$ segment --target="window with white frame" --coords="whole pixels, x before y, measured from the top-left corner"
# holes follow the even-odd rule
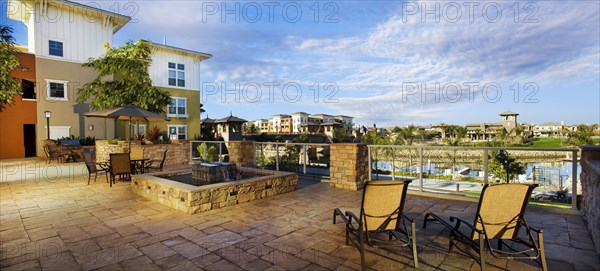
[[[168,116],[175,117],[188,117],[186,105],[187,103],[187,98],[177,97],[171,97],[171,102],[168,106]]]
[[[168,65],[168,85],[170,86],[185,87],[185,66],[186,65],[177,63],[169,62]]]
[[[46,80],[47,84],[47,99],[64,100],[68,100],[68,81],[50,80]]]
[[[187,139],[187,125],[168,125],[169,138],[171,138],[175,137],[179,140],[183,140]]]
[[[49,55],[54,56],[63,57],[63,43],[58,41],[50,40],[49,41]]]

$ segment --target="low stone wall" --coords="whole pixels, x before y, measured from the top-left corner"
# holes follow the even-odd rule
[[[152,160],[161,160],[164,152],[167,149],[167,156],[165,160],[165,166],[189,164],[190,159],[189,157],[190,153],[190,143],[184,142],[172,144],[141,145],[139,141],[131,141],[131,148],[144,148],[144,158],[148,158]],[[109,153],[123,153],[129,151],[129,145],[127,141],[118,141],[118,144],[108,144],[108,140],[96,140],[96,161],[103,162],[109,161]]]
[[[582,216],[586,224],[592,238],[594,242],[597,253],[600,255],[600,147],[596,146],[582,146],[582,153],[580,162],[582,169],[580,176],[582,189],[581,208]]]
[[[345,144],[331,144],[330,153],[330,187],[352,190],[357,190],[362,189],[363,185],[368,179],[368,149],[366,144],[343,143]]]
[[[260,199],[276,195],[293,191],[297,189],[298,178],[297,174],[291,173],[238,167],[237,171],[246,174],[264,175],[244,180],[227,182],[212,184],[200,187],[160,178],[160,175],[169,174],[177,174],[190,173],[192,169],[139,175],[132,176],[131,186],[134,193],[174,209],[190,214],[198,213]]]

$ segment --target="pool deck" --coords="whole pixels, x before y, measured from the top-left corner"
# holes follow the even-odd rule
[[[102,177],[88,186],[87,175],[48,180],[8,182],[0,183],[0,266],[2,270],[281,270],[360,270],[360,255],[354,247],[345,245],[343,224],[332,224],[332,210],[337,207],[359,207],[361,192],[333,189],[327,184],[302,178],[297,191],[251,202],[194,215],[189,215],[152,202],[132,193],[128,183],[118,183],[111,189]],[[600,260],[580,215],[562,214],[532,207],[525,216],[531,226],[543,228],[549,270],[600,270]],[[448,232],[439,225],[433,224],[421,230],[423,215],[427,212],[459,212],[474,213],[478,203],[471,201],[457,201],[409,194],[405,208],[407,215],[418,220],[417,240],[421,270],[479,270],[478,262],[459,250],[447,254]],[[368,248],[367,265],[374,270],[413,270],[410,250],[404,248],[392,251]],[[487,260],[489,270],[541,270],[535,261],[529,260],[497,260],[489,256]]]

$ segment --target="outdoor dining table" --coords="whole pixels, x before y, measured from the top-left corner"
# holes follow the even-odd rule
[[[145,163],[151,159],[147,158],[137,158],[135,159],[130,159],[131,163],[132,171],[133,174],[137,174],[139,173],[143,174],[145,170],[144,167]]]

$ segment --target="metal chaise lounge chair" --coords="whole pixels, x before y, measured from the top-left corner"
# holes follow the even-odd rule
[[[479,252],[481,270],[485,270],[485,251],[489,250],[493,257],[507,259],[540,259],[542,270],[547,270],[547,266],[544,252],[543,237],[542,231],[529,227],[524,218],[524,214],[531,194],[537,184],[501,184],[492,186],[484,185],[475,218],[470,220],[453,216],[445,217],[431,213],[426,214],[423,227],[425,229],[428,222],[437,221],[450,230],[449,253],[457,241],[462,241],[469,246]],[[525,234],[518,234],[521,228],[525,229]],[[535,240],[532,232],[536,232],[537,240]],[[492,243],[493,239],[496,243],[495,249]]]
[[[362,204],[358,217],[351,211],[344,211],[337,207],[333,212],[333,223],[336,224],[336,217],[340,216],[345,223],[346,229],[346,246],[351,241],[359,250],[361,257],[361,265],[363,270],[366,270],[364,243],[372,247],[399,246],[411,246],[413,254],[414,267],[418,269],[418,262],[416,242],[416,226],[415,221],[408,218],[403,214],[403,209],[406,197],[407,188],[410,180],[402,181],[370,181],[366,183],[363,191]],[[411,230],[409,231],[406,224],[407,220],[411,225]]]

